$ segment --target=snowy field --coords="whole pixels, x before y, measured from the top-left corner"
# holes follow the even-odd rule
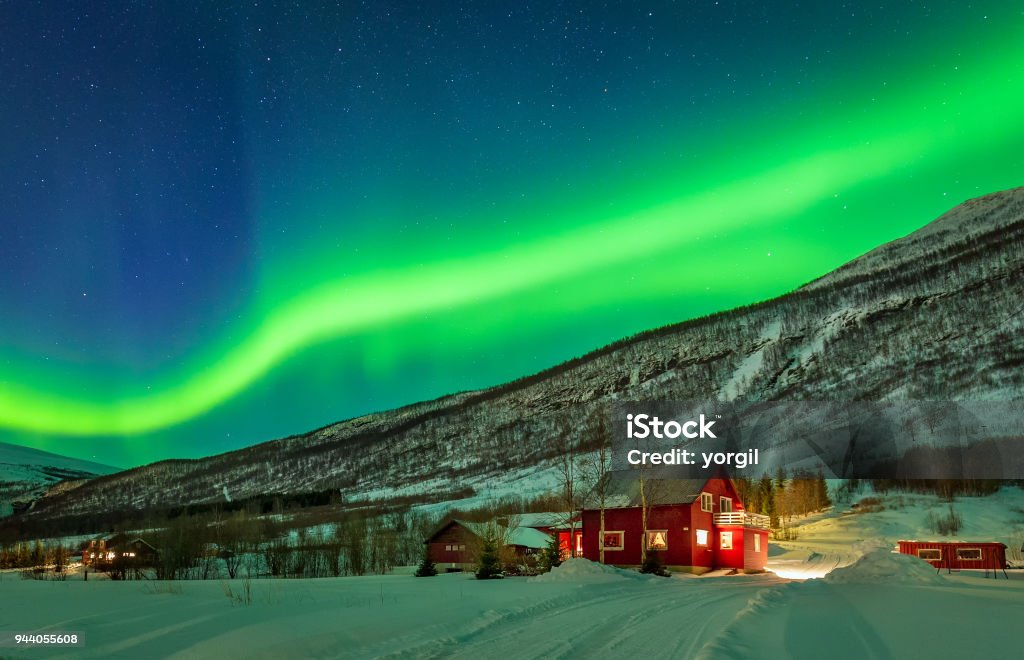
[[[932,495],[892,492],[882,496],[866,488],[851,499],[851,503],[869,501],[863,498],[880,499],[880,503],[866,508],[867,512],[857,513],[858,507],[843,503],[824,513],[797,520],[794,529],[798,538],[792,542],[772,541],[769,550],[768,568],[781,576],[796,578],[821,577],[836,568],[850,564],[863,554],[865,540],[870,547],[882,543],[894,548],[898,540],[936,540],[942,538],[928,526],[928,515],[941,516],[948,512],[950,504]],[[1021,548],[1024,543],[1024,488],[1003,487],[998,493],[984,497],[957,497],[952,505],[964,524],[956,537],[945,537],[949,540],[980,541],[998,541],[1008,545],[1007,557],[1011,562],[1024,567]]]
[[[0,656],[89,658],[354,657],[554,658],[628,654],[644,657],[781,657],[814,658],[1013,657],[1020,648],[1015,623],[1024,620],[1024,575],[998,581],[969,575],[943,576],[916,559],[894,555],[883,549],[821,580],[789,581],[770,574],[755,576],[654,578],[625,573],[577,559],[543,578],[479,581],[457,574],[428,579],[398,576],[305,580],[264,580],[251,582],[251,603],[246,604],[244,583],[194,582],[154,583],[7,581],[0,583],[0,628],[25,631],[76,631],[84,634],[85,648],[72,650],[0,649]]]
[[[1019,625],[1024,619],[1024,570],[1010,570],[1010,579],[986,579],[980,571],[941,575],[923,561],[890,552],[897,539],[937,537],[928,528],[928,513],[942,514],[950,505],[932,496],[892,493],[873,507],[843,505],[798,522],[795,541],[770,544],[769,574],[650,577],[574,559],[544,576],[479,582],[461,573],[419,580],[407,574],[318,580],[258,580],[244,581],[114,582],[76,576],[65,582],[21,580],[15,572],[0,573],[0,631],[83,633],[85,648],[67,650],[0,648],[0,657],[125,658],[318,657],[479,658],[581,658],[616,655],[662,658],[937,658],[1020,657]],[[1022,542],[1024,530],[1024,489],[1005,489],[988,498],[957,498],[954,507],[964,520],[958,539]],[[865,491],[853,500],[876,495]]]

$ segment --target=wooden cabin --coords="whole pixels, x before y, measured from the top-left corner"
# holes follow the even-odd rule
[[[582,524],[580,516],[557,512],[543,512],[518,514],[515,518],[519,527],[529,527],[558,538],[561,558],[563,560],[573,557],[582,557],[582,539],[583,535]]]
[[[514,557],[524,557],[542,552],[551,541],[551,536],[535,528],[524,526],[510,528],[495,521],[483,523],[454,519],[450,519],[443,522],[424,542],[428,547],[429,557],[435,564],[439,571],[450,572],[474,570],[485,538],[489,536],[495,536],[503,547]]]
[[[82,549],[82,566],[105,566],[117,561],[126,561],[135,566],[151,566],[156,562],[157,550],[152,545],[140,537],[121,534],[116,534],[112,537],[89,540]]]

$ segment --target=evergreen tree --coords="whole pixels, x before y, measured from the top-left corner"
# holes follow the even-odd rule
[[[822,510],[831,505],[832,503],[829,495],[827,483],[822,472],[819,470],[816,477],[815,484],[815,504],[818,510]]]
[[[497,542],[493,535],[488,534],[483,540],[476,575],[476,579],[499,579],[503,577],[500,565],[500,561],[497,546]]]
[[[557,535],[552,537],[544,551],[541,559],[542,567],[545,572],[549,571],[553,568],[560,566],[561,562],[561,546]]]
[[[778,527],[778,515],[775,503],[775,490],[773,480],[765,474],[760,481],[759,485],[760,509],[760,513],[769,516],[770,520],[770,527],[774,528]]]
[[[430,557],[429,546],[425,546],[422,560],[415,574],[415,577],[429,577],[437,575],[437,569]]]

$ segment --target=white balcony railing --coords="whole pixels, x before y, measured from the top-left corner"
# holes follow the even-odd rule
[[[740,526],[758,528],[769,529],[770,521],[769,517],[765,515],[739,511],[733,512],[714,513],[714,522],[716,525],[729,526]]]

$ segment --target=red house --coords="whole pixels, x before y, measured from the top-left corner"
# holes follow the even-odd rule
[[[474,569],[484,540],[489,535],[497,538],[500,544],[514,557],[523,557],[541,552],[551,542],[551,536],[537,529],[523,526],[512,528],[493,522],[483,523],[452,519],[443,522],[424,542],[428,547],[429,556],[440,571],[453,572]]]
[[[604,563],[625,567],[641,566],[643,549],[659,553],[663,564],[671,570],[701,573],[720,568],[729,568],[747,572],[763,572],[767,562],[768,536],[768,517],[763,515],[746,513],[731,480],[723,477],[714,477],[707,480],[675,479],[647,479],[643,481],[643,498],[639,476],[615,472],[606,482],[605,493],[604,530],[601,534],[600,512],[593,492],[583,512],[583,557],[600,562],[602,544],[604,552]],[[647,503],[646,529],[643,524],[643,501]]]
[[[555,512],[517,514],[516,519],[519,528],[529,527],[558,538],[562,559],[566,559],[571,556],[582,557],[582,543],[583,531],[579,516],[572,516],[568,514]]]
[[[897,545],[900,553],[919,557],[939,570],[945,568],[947,572],[969,569],[991,571],[996,578],[1001,569],[1005,577],[1007,565],[1005,552],[1006,546],[999,542],[906,541],[900,540]]]

